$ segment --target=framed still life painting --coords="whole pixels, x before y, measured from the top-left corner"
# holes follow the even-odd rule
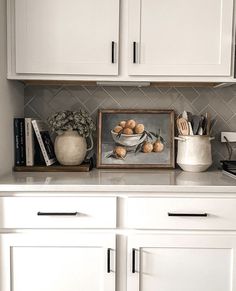
[[[97,168],[174,168],[175,164],[174,157],[174,110],[128,110],[116,109],[114,110],[100,110],[98,117],[98,140],[97,163]]]

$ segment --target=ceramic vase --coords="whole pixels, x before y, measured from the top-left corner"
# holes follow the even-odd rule
[[[195,135],[191,136],[181,136],[174,138],[178,140],[178,144],[177,163],[184,171],[193,172],[199,172],[206,171],[212,164],[211,142],[214,138],[214,137]]]
[[[93,141],[91,136],[90,135],[91,144],[90,148],[87,148],[87,143],[85,138],[79,135],[77,131],[73,131],[70,130],[66,131],[56,137],[54,147],[55,152],[58,162],[62,165],[69,166],[73,166],[80,165],[84,160],[87,152],[93,148]]]

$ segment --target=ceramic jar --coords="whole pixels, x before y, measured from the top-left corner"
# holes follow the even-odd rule
[[[84,160],[87,152],[93,148],[93,141],[91,136],[90,135],[91,144],[90,148],[87,148],[87,143],[85,138],[79,135],[77,131],[73,131],[69,130],[64,132],[56,137],[54,146],[55,154],[59,163],[66,166],[76,165],[80,165]]]
[[[214,138],[214,137],[205,136],[197,135],[191,136],[181,136],[174,138],[178,140],[178,144],[177,163],[184,171],[193,172],[201,172],[206,170],[212,165],[211,142]]]

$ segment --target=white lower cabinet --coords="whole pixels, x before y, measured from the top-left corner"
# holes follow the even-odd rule
[[[1,276],[0,287],[0,291],[98,291],[115,291],[115,235],[111,234],[81,234],[61,232],[54,234],[52,230],[51,233],[23,234],[1,234],[0,263]]]
[[[227,200],[225,196],[203,198],[191,197],[129,197],[125,199],[118,197],[94,197],[90,196],[66,197],[3,197],[0,201],[1,208],[0,215],[0,291],[236,291],[236,241],[235,202],[234,197]]]
[[[149,291],[153,290],[164,291],[236,291],[236,260],[235,256],[236,246],[236,235],[224,234],[226,235],[205,233],[199,234],[163,234],[150,234],[134,235],[128,239],[128,271],[127,291]]]

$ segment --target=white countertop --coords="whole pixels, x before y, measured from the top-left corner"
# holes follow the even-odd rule
[[[97,170],[95,169],[87,173],[11,173],[0,178],[0,195],[4,195],[4,192],[27,192],[90,192],[111,192],[115,194],[129,192],[137,193],[142,192],[148,192],[167,193],[174,192],[178,193],[182,192],[187,193],[197,192],[201,193],[205,192],[224,193],[236,193],[236,179],[227,176],[220,171],[211,171],[200,173],[194,173],[184,172],[180,170]]]

